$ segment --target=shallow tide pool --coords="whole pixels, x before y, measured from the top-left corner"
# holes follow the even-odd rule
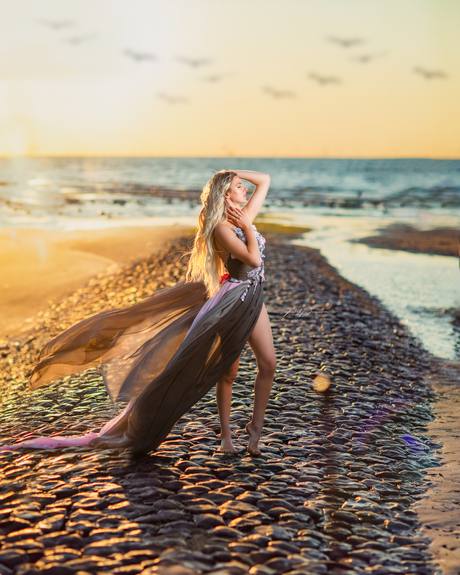
[[[292,219],[291,224],[311,226],[313,231],[303,234],[301,239],[293,240],[294,244],[318,248],[331,265],[337,268],[342,276],[365,289],[371,294],[378,297],[383,304],[401,320],[432,354],[449,359],[460,359],[460,333],[453,328],[451,309],[460,309],[460,275],[458,258],[454,257],[411,253],[403,251],[375,248],[349,241],[371,235],[378,235],[376,228],[393,222],[379,219],[336,217],[305,217]]]

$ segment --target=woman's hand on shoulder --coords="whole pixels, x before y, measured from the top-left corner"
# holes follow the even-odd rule
[[[250,219],[247,214],[237,207],[234,207],[227,202],[227,213],[228,221],[233,225],[245,231],[249,228],[252,227],[252,223]]]

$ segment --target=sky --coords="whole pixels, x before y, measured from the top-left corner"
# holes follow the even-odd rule
[[[381,158],[402,157],[460,158],[460,2],[456,0],[44,0],[0,0],[0,156],[191,156]]]

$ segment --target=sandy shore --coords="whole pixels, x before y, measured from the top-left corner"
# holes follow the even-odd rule
[[[438,455],[442,458],[440,466],[428,470],[427,477],[434,483],[428,490],[425,497],[416,507],[420,519],[424,526],[425,534],[432,540],[431,549],[442,570],[444,575],[455,575],[459,574],[460,558],[460,423],[458,416],[460,405],[460,362],[437,359],[433,360],[432,372],[427,380],[437,393],[438,400],[434,408],[436,418],[428,425],[428,434],[436,441],[443,444]]]
[[[396,250],[402,250],[415,253],[421,253],[452,256],[459,257],[459,244],[460,230],[453,228],[435,228],[431,230],[419,230],[412,226],[403,224],[393,224],[380,230],[380,235],[365,237],[355,241],[358,243],[363,243],[369,246],[374,247]]]
[[[194,232],[191,228],[180,226],[175,227],[122,228],[61,232],[15,228],[3,228],[0,232],[0,338],[12,336],[30,328],[31,318],[49,305],[50,300],[55,301],[72,293],[91,278],[101,273],[109,273],[134,260],[143,258],[160,249],[166,241],[183,235],[191,236]]]

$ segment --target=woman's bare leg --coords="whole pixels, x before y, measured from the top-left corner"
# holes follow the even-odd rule
[[[264,421],[266,407],[269,398],[276,366],[276,360],[272,334],[268,313],[264,303],[261,312],[255,327],[248,341],[255,354],[257,363],[258,371],[255,382],[254,389],[255,396],[252,420],[245,426],[249,436],[248,452],[252,455],[260,455],[260,451],[258,445]]]
[[[240,356],[231,366],[218,382],[216,388],[216,397],[221,428],[221,452],[232,453],[238,453],[237,449],[233,446],[230,427],[230,415],[232,392],[232,386],[237,374],[239,365]]]

